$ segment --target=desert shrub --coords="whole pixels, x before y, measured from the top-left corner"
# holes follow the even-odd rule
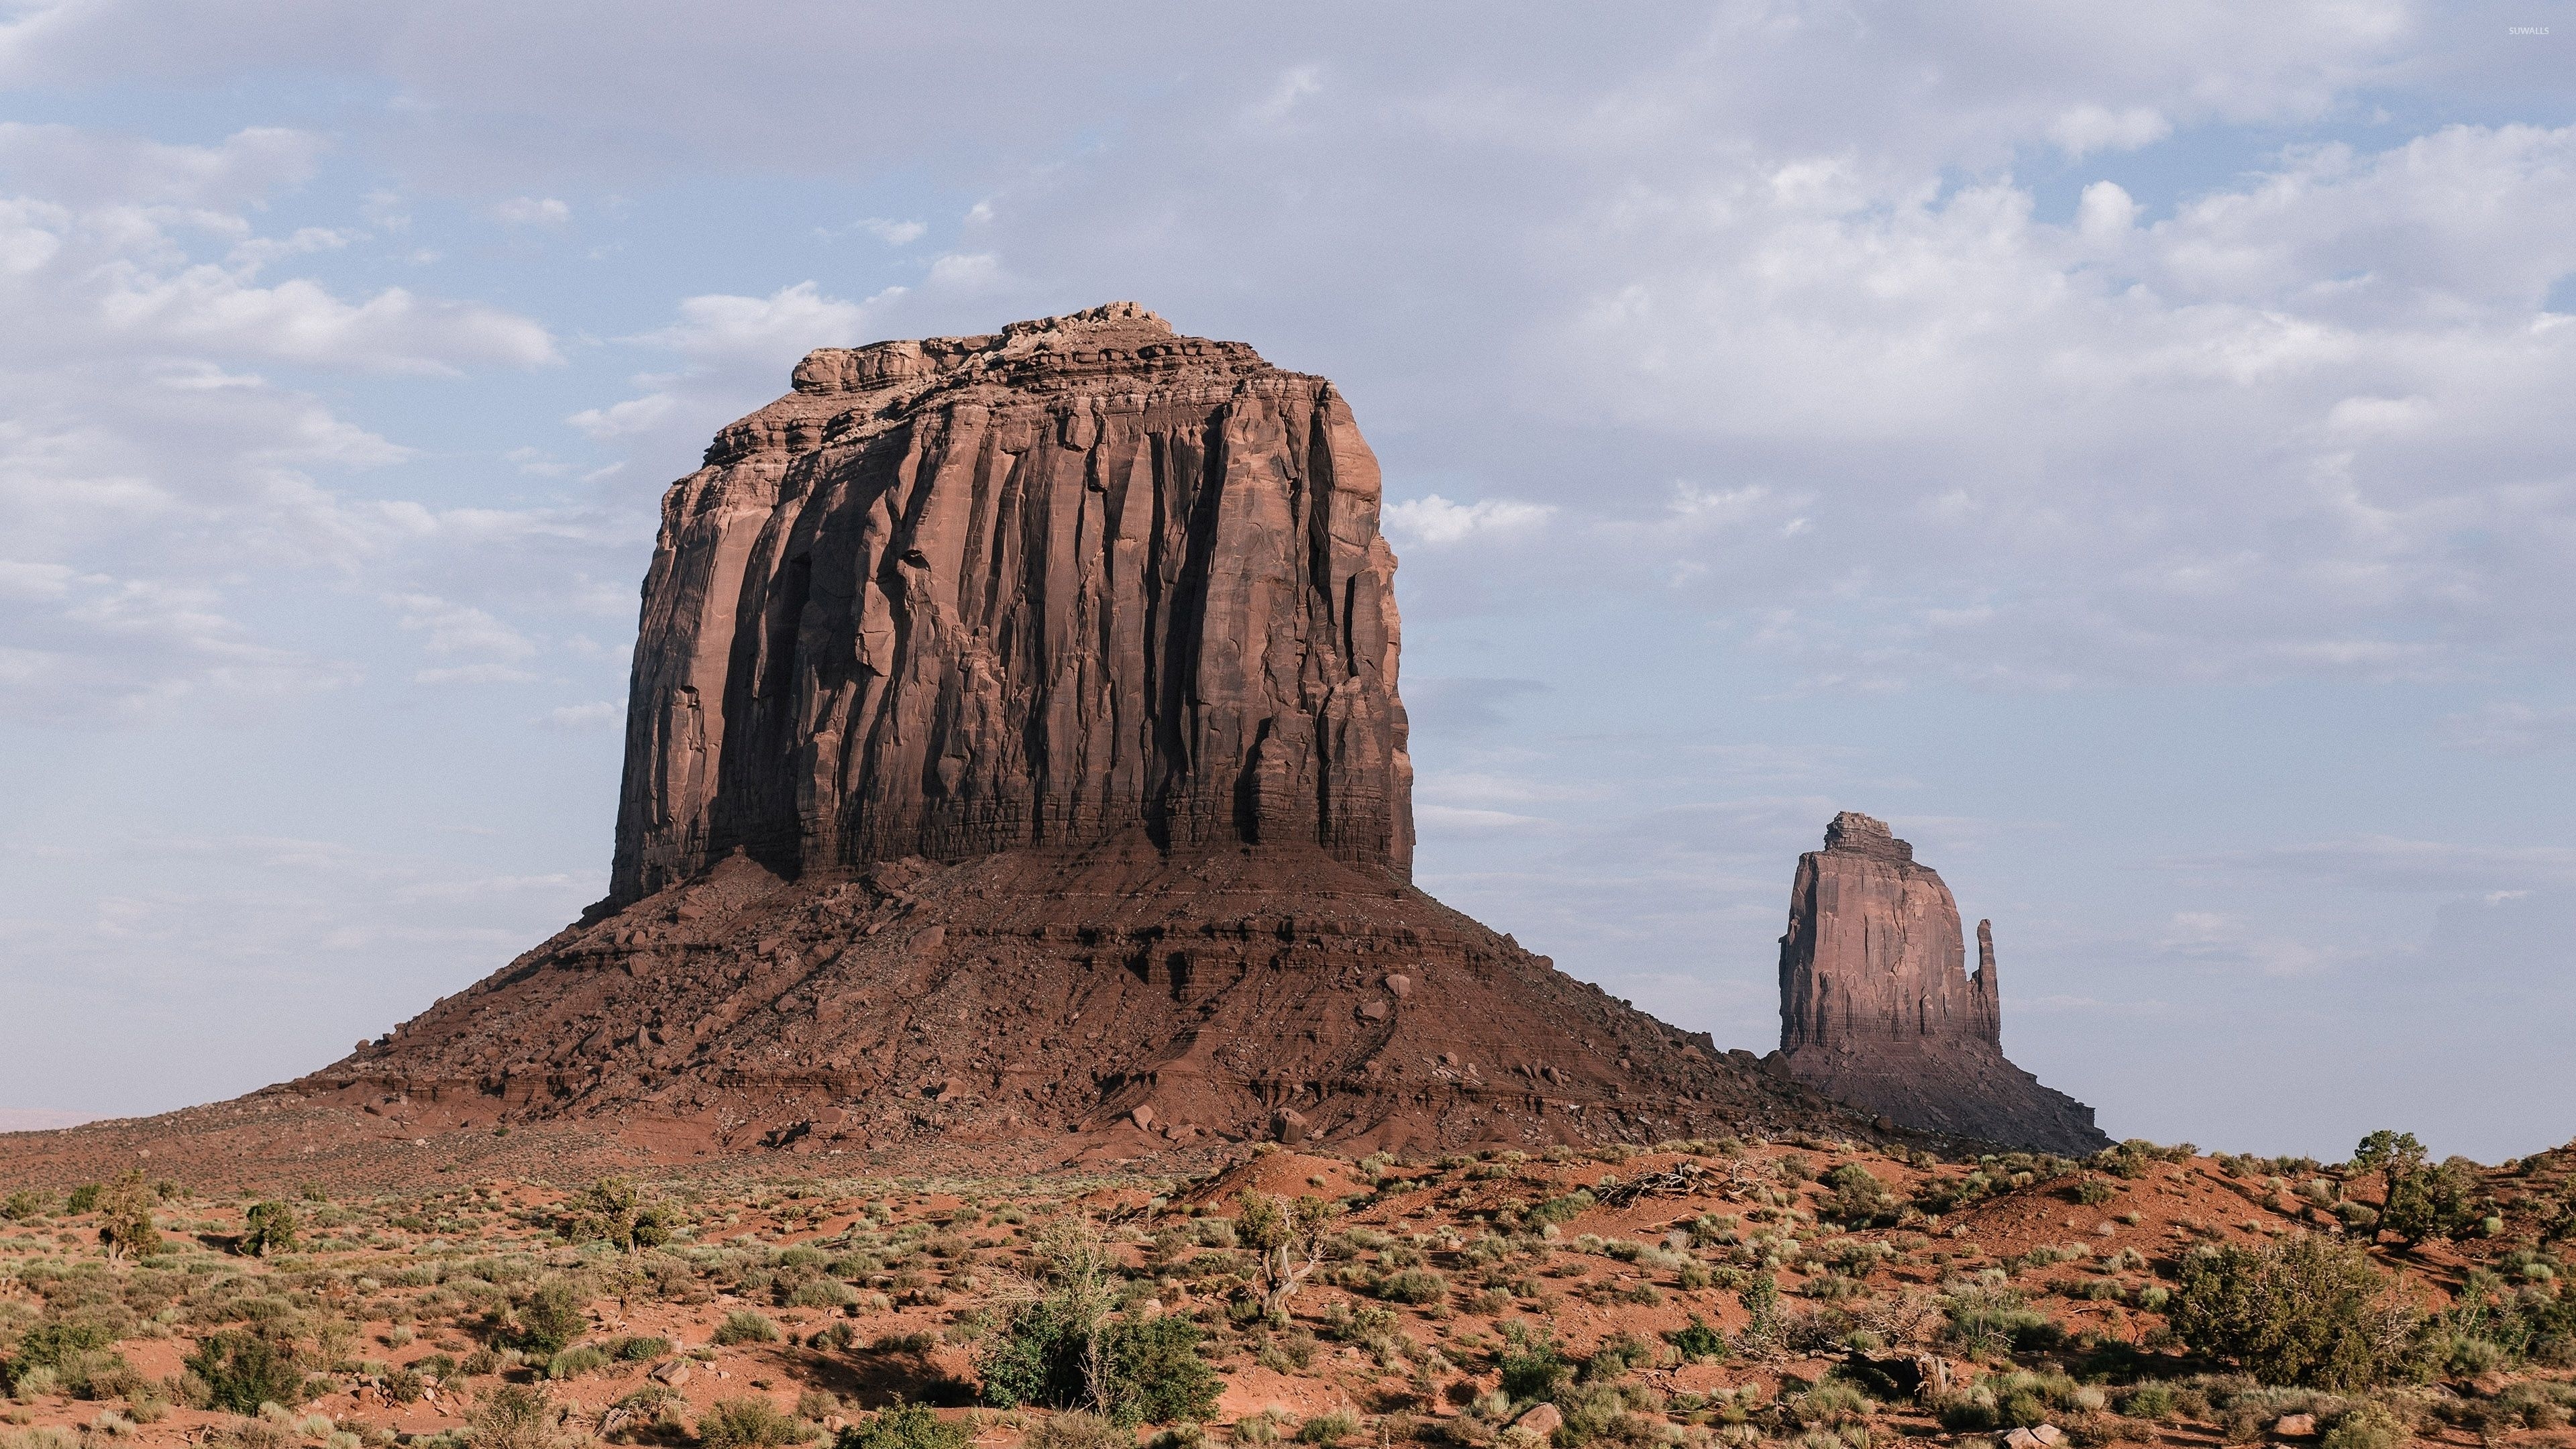
[[[0,1200],[0,1219],[12,1222],[24,1222],[44,1214],[52,1202],[50,1195],[34,1189],[20,1189],[9,1194],[5,1200]]]
[[[564,1441],[558,1430],[564,1415],[541,1386],[499,1383],[482,1394],[467,1419],[474,1449],[556,1449]]]
[[[772,1343],[780,1339],[780,1331],[772,1321],[757,1312],[746,1310],[738,1310],[727,1314],[711,1335],[713,1343],[730,1346],[748,1343]]]
[[[606,1241],[628,1253],[670,1242],[676,1219],[670,1208],[648,1200],[637,1186],[628,1178],[612,1176],[598,1180],[556,1221],[557,1230],[570,1241]]]
[[[1447,1296],[1448,1282],[1442,1274],[1427,1268],[1409,1268],[1386,1276],[1376,1283],[1376,1296],[1388,1301],[1412,1305],[1425,1305],[1441,1301]]]
[[[572,1282],[563,1278],[550,1278],[538,1284],[515,1306],[507,1333],[509,1344],[532,1354],[548,1357],[565,1349],[588,1328],[585,1301]]]
[[[2298,1234],[2284,1242],[2255,1248],[2232,1246],[2204,1249],[2186,1258],[2168,1310],[2174,1333],[2195,1350],[2236,1362],[2261,1382],[2341,1390],[2365,1387],[2395,1377],[2405,1366],[2418,1334],[2420,1319],[2413,1307],[2394,1297],[2392,1286],[2361,1249],[2316,1235]]]
[[[98,1184],[84,1184],[74,1188],[67,1198],[66,1211],[73,1216],[90,1213],[96,1209],[104,1189]]]
[[[2096,1206],[2109,1201],[2117,1192],[2109,1183],[2098,1177],[2087,1175],[2081,1177],[2065,1191],[2070,1200],[2083,1205]]]
[[[1551,1338],[1534,1338],[1508,1344],[1498,1360],[1501,1390],[1516,1402],[1546,1401],[1574,1378],[1575,1367]]]
[[[645,1362],[660,1358],[671,1351],[671,1342],[667,1338],[649,1335],[620,1337],[609,1345],[608,1352],[618,1360],[629,1362]]]
[[[1086,1323],[1063,1304],[1049,1299],[1019,1312],[978,1357],[985,1401],[1002,1407],[1035,1406],[1066,1410],[1090,1409],[1121,1425],[1210,1418],[1223,1384],[1201,1355],[1202,1332],[1194,1322],[1176,1315]]]
[[[788,1296],[789,1306],[808,1308],[835,1309],[857,1303],[857,1293],[847,1285],[831,1277],[816,1277],[799,1284]]]
[[[2132,1418],[2161,1421],[2176,1418],[2181,1401],[2173,1385],[2160,1381],[2149,1381],[2131,1387],[2118,1397],[2115,1407],[2121,1415]]]
[[[1026,1449],[1134,1449],[1136,1438],[1134,1430],[1095,1415],[1079,1411],[1066,1411],[1051,1415],[1029,1433],[1025,1441]]]
[[[1645,1385],[1598,1382],[1561,1390],[1555,1400],[1565,1419],[1555,1436],[1556,1442],[1570,1447],[1598,1442],[1641,1446],[1658,1442],[1659,1412],[1665,1404],[1660,1394]]]
[[[546,1366],[546,1377],[559,1381],[576,1378],[583,1374],[597,1371],[609,1365],[612,1360],[608,1351],[595,1345],[584,1344],[561,1350],[552,1355]]]
[[[1596,1202],[1593,1196],[1588,1190],[1578,1189],[1572,1193],[1543,1200],[1524,1214],[1524,1220],[1535,1226],[1564,1223],[1570,1221]]]
[[[1949,1320],[1944,1329],[1945,1338],[1974,1354],[1991,1356],[2012,1349],[2048,1348],[2061,1334],[2045,1313],[2029,1307],[2022,1292],[2002,1286],[1965,1285],[1949,1289],[1945,1310]]]
[[[1111,1355],[1111,1418],[1120,1423],[1165,1423],[1212,1418],[1223,1383],[1200,1355],[1201,1331],[1191,1320],[1174,1315],[1163,1315],[1124,1325],[1114,1336]]]
[[[35,1369],[56,1369],[80,1356],[109,1348],[117,1336],[107,1324],[90,1318],[46,1319],[27,1329],[21,1336],[14,1358],[0,1364],[0,1384],[13,1383],[13,1377]]]
[[[186,1361],[186,1368],[205,1385],[207,1406],[242,1414],[256,1414],[264,1402],[291,1406],[303,1400],[304,1377],[292,1342],[253,1330],[222,1330],[202,1340]]]
[[[2104,1405],[2103,1391],[2076,1383],[2064,1373],[2014,1372],[1989,1376],[1940,1400],[1934,1407],[1944,1427],[1955,1432],[1980,1432],[2041,1425],[2074,1414],[2091,1413]]]
[[[2486,1213],[2479,1202],[2480,1185],[2473,1165],[2456,1158],[2440,1164],[2399,1171],[2391,1185],[2377,1225],[2413,1245],[2430,1238],[2448,1239],[2464,1236],[2475,1230]]]
[[[98,1236],[112,1261],[129,1255],[139,1257],[159,1252],[163,1245],[153,1219],[153,1210],[160,1198],[139,1170],[128,1170],[100,1191],[95,1201],[99,1217]]]
[[[1848,1162],[1836,1167],[1823,1178],[1824,1185],[1834,1190],[1819,1206],[1821,1213],[1848,1226],[1857,1227],[1896,1221],[1904,1205],[1880,1181],[1858,1162]]]
[[[1662,1336],[1688,1361],[1714,1360],[1726,1357],[1730,1350],[1724,1337],[1694,1314],[1684,1328],[1665,1331]]]
[[[969,1449],[971,1438],[964,1427],[941,1420],[925,1406],[900,1404],[873,1415],[867,1422],[841,1430],[832,1449]]]
[[[247,1255],[264,1257],[274,1252],[288,1252],[296,1249],[298,1224],[293,1209],[283,1202],[267,1201],[253,1204],[245,1213],[245,1230],[238,1249]]]
[[[57,1363],[54,1370],[58,1377],[58,1390],[77,1398],[92,1400],[116,1399],[146,1389],[149,1382],[121,1354],[110,1350],[94,1350],[66,1357]]]
[[[2388,1411],[2379,1405],[2364,1404],[2345,1413],[2329,1427],[2320,1442],[2320,1449],[2401,1449],[2414,1441],[2413,1434]]]
[[[751,1397],[722,1400],[710,1406],[700,1417],[695,1430],[704,1449],[772,1449],[777,1446],[799,1443],[816,1436],[816,1429],[783,1412],[767,1398]]]
[[[1357,1416],[1346,1410],[1333,1410],[1309,1417],[1299,1425],[1295,1437],[1299,1442],[1314,1445],[1327,1445],[1337,1443],[1358,1433],[1360,1426]]]

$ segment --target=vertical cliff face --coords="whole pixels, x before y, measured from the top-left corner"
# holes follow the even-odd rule
[[[1330,382],[1273,368],[1245,345],[1183,337],[1134,304],[1115,304],[987,334],[814,352],[797,368],[791,394],[723,430],[698,470],[666,495],[636,653],[611,899],[628,902],[695,875],[736,848],[782,873],[913,856],[952,861],[1015,848],[1089,846],[1134,832],[1166,848],[1236,843],[1316,845],[1343,860],[1408,875],[1413,844],[1390,549],[1378,533],[1379,469]]]
[[[1778,1062],[1795,1079],[1907,1125],[2061,1152],[2089,1152],[2108,1145],[2089,1108],[2041,1085],[2002,1056],[2000,993],[1990,922],[1978,922],[1979,968],[1967,973],[1960,917],[1948,886],[1878,819],[1844,811],[1827,827],[1823,851],[1805,853],[1798,864],[1780,963],[1782,1033]]]
[[[1793,887],[1789,926],[1782,943],[1782,1047],[1829,1046],[1844,1042],[1979,1041],[2000,1047],[1999,1012],[1989,929],[1980,925],[1981,967],[1973,977],[1964,972],[1962,926],[1951,894],[1936,872],[1914,861],[1909,843],[1895,839],[1882,821],[1845,811],[1827,827],[1825,850],[1802,855]]]

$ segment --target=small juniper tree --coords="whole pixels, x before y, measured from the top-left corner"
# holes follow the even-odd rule
[[[158,1196],[139,1170],[129,1170],[104,1187],[98,1198],[99,1238],[111,1260],[157,1253],[162,1245],[152,1214]]]
[[[266,1201],[253,1204],[245,1213],[246,1230],[240,1244],[242,1253],[263,1257],[275,1252],[293,1252],[298,1245],[298,1223],[292,1208],[284,1202]]]

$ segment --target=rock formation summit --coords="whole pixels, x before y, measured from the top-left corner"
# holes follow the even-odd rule
[[[2004,1058],[2000,1043],[2001,1003],[1990,921],[1978,923],[1979,966],[1973,976],[1966,971],[1960,916],[1949,888],[1882,820],[1845,811],[1828,824],[1824,850],[1802,854],[1793,884],[1788,929],[1780,940],[1781,1042],[1773,1063],[1789,1077],[1908,1127],[2081,1156],[2111,1145],[2090,1108],[2045,1086]]]
[[[1412,848],[1405,716],[1396,695],[1395,556],[1378,532],[1379,467],[1330,382],[1270,367],[1246,345],[1180,337],[1150,311],[1119,304],[976,336],[813,352],[795,371],[792,393],[720,432],[701,470],[670,489],[643,597],[611,900],[622,905],[699,874],[736,848],[783,875],[914,856],[947,862],[1016,849],[1090,846],[1138,831],[1163,850],[1247,844],[1318,847],[1338,860],[1406,875]]]
[[[1872,1119],[1604,995],[1415,889],[1393,552],[1379,534],[1379,468],[1332,383],[1272,367],[1246,345],[1187,337],[1128,303],[983,334],[813,352],[786,396],[729,426],[665,499],[636,642],[611,892],[582,919],[497,973],[310,1077],[198,1113],[201,1131],[294,1107],[367,1123],[395,1146],[517,1124],[685,1154],[740,1150],[969,1152],[981,1168],[1099,1159],[1258,1137],[1423,1149],[1804,1130],[1873,1137]]]

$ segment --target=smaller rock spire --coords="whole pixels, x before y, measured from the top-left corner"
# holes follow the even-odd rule
[[[2000,991],[1990,921],[1979,921],[1977,970],[1967,972],[1961,919],[1949,888],[1883,821],[1847,810],[1827,825],[1824,849],[1800,858],[1780,960],[1782,1036],[1778,1060],[1792,1078],[1907,1125],[2057,1152],[2085,1154],[2110,1144],[2087,1107],[2046,1087],[2005,1059],[2000,1050]]]

